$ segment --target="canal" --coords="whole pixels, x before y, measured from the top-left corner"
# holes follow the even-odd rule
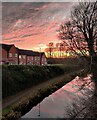
[[[88,77],[83,78],[79,78],[78,76],[69,83],[65,85],[61,88],[43,100],[41,103],[37,104],[37,106],[33,107],[30,111],[23,116],[21,117],[24,118],[69,118],[75,116],[75,115],[79,117],[83,117],[83,111],[85,111],[86,105],[88,106],[88,102],[87,104],[88,98],[89,100],[93,95],[94,85],[92,81],[91,80],[91,75],[86,76]]]

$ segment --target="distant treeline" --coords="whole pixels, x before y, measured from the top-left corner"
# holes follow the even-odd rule
[[[71,57],[67,58],[47,58],[47,63],[50,64],[72,64],[70,65],[75,64],[79,65],[77,64],[83,64],[85,60],[83,57],[75,57],[69,58]]]

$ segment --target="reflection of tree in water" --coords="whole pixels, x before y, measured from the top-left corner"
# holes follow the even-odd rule
[[[76,80],[77,83],[78,81],[79,88],[77,92],[77,98],[72,104],[72,106],[68,106],[66,109],[66,112],[68,117],[73,119],[76,118],[97,118],[97,97],[93,95],[94,91],[94,89],[93,82],[90,80],[92,76],[87,76],[89,77],[79,80]],[[81,82],[84,83],[80,85],[80,84],[80,80]],[[90,88],[89,90],[87,89]]]

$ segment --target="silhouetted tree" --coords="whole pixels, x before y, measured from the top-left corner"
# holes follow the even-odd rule
[[[51,59],[52,56],[54,45],[53,41],[52,43],[51,41],[48,45],[48,48],[49,56]]]
[[[75,54],[78,55],[83,56],[87,56],[86,51],[87,53],[88,48],[87,50],[86,44],[84,40],[84,38],[83,40],[80,36],[80,33],[79,35],[76,29],[75,31],[75,27],[74,29],[73,25],[71,21],[66,22],[63,26],[62,24],[60,27],[59,34],[59,38],[63,40],[65,43],[66,41],[65,45],[67,42],[68,50],[68,51],[72,51],[73,55]]]
[[[96,68],[97,60],[97,1],[94,2],[79,2],[79,3],[76,7],[75,5],[71,13],[71,17],[70,21],[66,22],[66,23],[61,25],[59,32],[59,38],[63,40],[64,41],[68,40],[67,41],[67,43],[71,50],[78,55],[85,56],[87,56],[87,51],[90,57],[91,66],[91,70],[93,74],[95,82],[96,87],[97,89],[97,69],[96,71],[97,67]]]
[[[60,43],[56,43],[56,48],[58,52],[59,50],[60,54],[61,55],[57,56],[61,58],[62,56],[62,51],[66,51],[65,48],[64,43],[62,42]]]
[[[95,56],[95,48],[97,41],[97,1],[95,2],[80,2],[78,6],[74,7],[74,11],[71,14],[73,26],[77,31],[78,33],[81,37],[81,39],[84,39],[87,44],[89,52],[89,54],[91,58],[91,63],[95,62],[93,60],[93,59]]]

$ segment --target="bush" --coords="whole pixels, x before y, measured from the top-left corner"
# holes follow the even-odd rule
[[[11,95],[13,95],[22,90],[30,87],[41,83],[50,79],[51,78],[58,77],[56,76],[60,75],[64,73],[64,71],[61,67],[57,66],[34,66],[26,65],[28,66],[18,65],[11,65],[5,66],[6,65],[2,66],[2,88],[3,98],[7,97]]]
[[[5,98],[9,96],[13,95],[21,91],[30,87],[34,86],[51,79],[52,78],[56,77],[63,74],[64,73],[68,73],[73,71],[79,69],[79,66],[75,65],[76,66],[67,65],[63,66],[65,65],[59,65],[43,66],[38,66],[22,65],[3,65],[2,68],[2,94],[3,92],[2,97]]]

